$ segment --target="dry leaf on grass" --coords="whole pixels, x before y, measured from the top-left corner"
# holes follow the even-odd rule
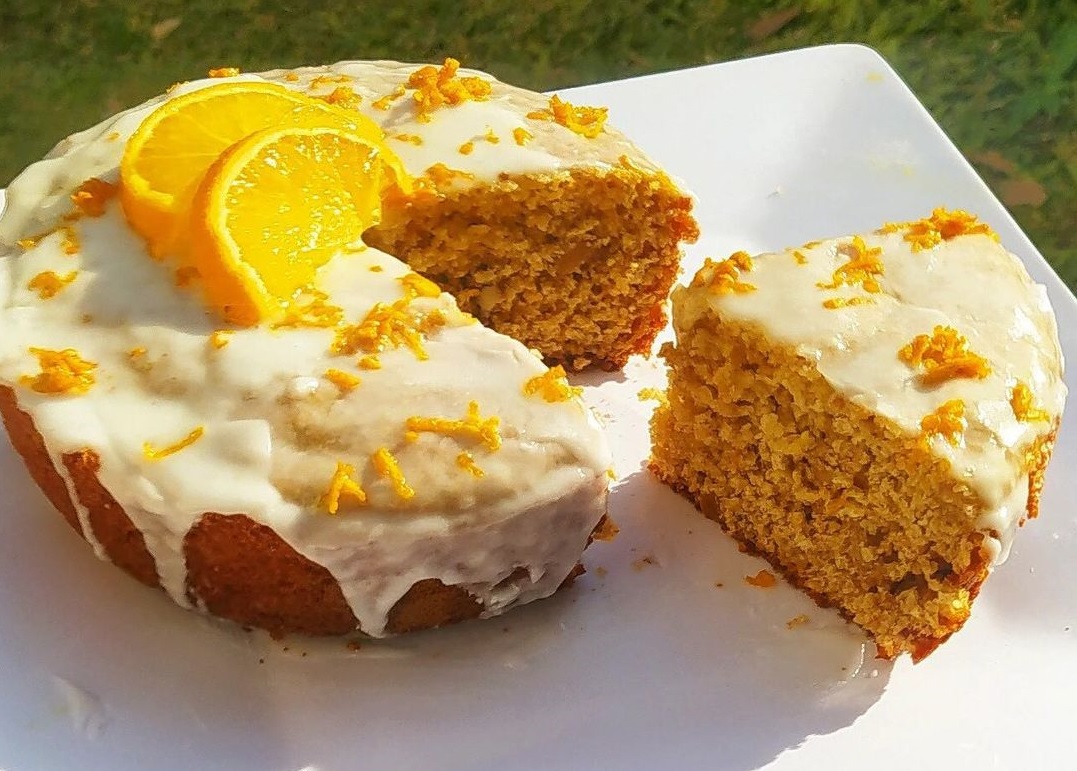
[[[801,10],[799,6],[771,12],[758,17],[756,21],[746,27],[745,34],[752,40],[756,42],[760,41],[775,34],[801,14]]]
[[[154,24],[150,29],[150,37],[156,42],[160,42],[173,32],[180,25],[182,20],[177,17],[170,17]]]
[[[1000,184],[1000,197],[1007,206],[1026,206],[1041,207],[1047,199],[1047,192],[1041,184],[1030,178],[1022,179],[1009,179]]]

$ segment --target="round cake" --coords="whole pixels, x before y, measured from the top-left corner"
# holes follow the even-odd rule
[[[647,347],[663,320],[660,302],[675,274],[681,242],[696,235],[688,197],[621,135],[604,125],[605,113],[509,87],[481,73],[459,71],[451,60],[441,67],[359,62],[255,75],[216,71],[217,78],[187,84],[70,138],[11,183],[0,227],[0,409],[13,444],[47,497],[98,554],[181,604],[276,634],[383,636],[493,614],[553,593],[577,574],[584,547],[613,530],[605,516],[610,456],[600,428],[559,366],[549,369],[543,361],[614,366]],[[386,147],[400,184],[380,186],[379,213],[363,238],[312,260],[269,255],[291,270],[302,261],[313,277],[262,318],[239,317],[211,285],[212,267],[184,228],[154,231],[137,207],[139,194],[120,173],[135,132],[170,103],[215,85],[272,82],[375,123],[385,132],[375,140],[340,128],[246,132],[265,147]],[[276,198],[264,225],[268,253],[299,203],[334,215],[317,201]],[[237,162],[238,143],[219,156],[205,175],[221,177]],[[351,170],[320,158],[311,174],[349,179]],[[198,210],[209,182],[176,204]],[[247,242],[242,270],[258,263]],[[348,206],[370,191],[349,189]],[[310,232],[337,226],[330,216]],[[276,155],[250,156],[268,167]]]
[[[1004,559],[1020,524],[1038,514],[1040,492],[1066,398],[1055,318],[1045,293],[987,224],[964,212],[938,209],[924,219],[887,225],[873,233],[814,242],[782,252],[752,257],[743,252],[709,263],[672,296],[676,343],[663,350],[670,367],[668,398],[652,418],[653,470],[748,549],[759,554],[823,605],[834,606],[871,635],[884,659],[907,652],[921,660],[962,626],[991,568]]]

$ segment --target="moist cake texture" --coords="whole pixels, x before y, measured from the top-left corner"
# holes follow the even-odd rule
[[[1043,287],[1033,283],[1020,262],[1000,245],[996,235],[970,215],[940,209],[921,221],[893,224],[863,236],[832,239],[754,258],[742,252],[706,266],[672,297],[676,342],[663,350],[670,372],[668,399],[652,418],[653,471],[747,548],[760,555],[821,604],[834,607],[870,634],[884,659],[906,652],[920,660],[962,626],[987,575],[1005,556],[1018,527],[1037,514],[1044,473],[1057,432],[1066,393],[1055,320]]]
[[[588,295],[593,306],[622,302],[602,273],[624,262],[620,276],[656,273],[672,281],[680,239],[694,232],[685,196],[612,128],[569,128],[588,113],[556,117],[552,101],[499,83],[485,74],[394,63],[355,63],[233,77],[236,81],[268,79],[375,117],[419,185],[415,198],[399,198],[373,244],[344,250],[319,271],[315,286],[282,324],[237,327],[212,314],[167,258],[156,262],[125,220],[117,189],[119,162],[129,135],[163,101],[221,80],[192,82],[69,138],[10,185],[0,230],[0,410],[15,448],[46,495],[95,552],[148,585],[159,585],[179,604],[277,633],[390,635],[500,612],[551,594],[578,574],[580,553],[604,525],[610,455],[599,427],[560,369],[549,369],[527,347],[542,339],[546,356],[579,365],[593,360],[613,365],[649,344],[661,314],[643,309],[644,324],[599,316],[566,330],[568,316],[556,316],[564,344],[526,313],[553,296],[536,296],[534,286],[566,268],[561,249],[576,249],[575,280],[549,286]],[[481,244],[509,244],[513,206],[535,218],[521,243],[553,243],[544,261],[512,270],[532,288],[518,290],[500,264],[480,290],[481,265],[511,259],[482,251]],[[630,205],[663,209],[653,228],[641,219],[626,221],[621,253],[611,251],[611,224],[559,219],[597,185],[620,202],[594,203],[603,213]],[[443,77],[442,96],[465,77],[482,97],[432,106],[418,73]],[[507,331],[533,330],[521,343],[485,326],[397,256],[423,263],[421,270]],[[427,246],[410,245],[417,228],[438,236],[450,268],[438,269]],[[483,195],[501,224],[477,223]],[[561,299],[576,314],[588,309],[582,299]],[[656,304],[665,287],[647,285]]]

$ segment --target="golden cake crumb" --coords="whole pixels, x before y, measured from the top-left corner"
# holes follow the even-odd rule
[[[58,274],[52,271],[45,271],[35,275],[27,284],[27,288],[37,293],[40,299],[52,299],[77,277],[78,271],[73,271],[63,274]]]
[[[602,132],[608,116],[608,109],[603,107],[576,106],[566,101],[561,100],[556,94],[550,97],[548,109],[533,111],[527,114],[527,118],[542,120],[551,120],[586,138],[595,138]]]
[[[457,466],[467,471],[477,478],[483,477],[485,472],[477,465],[471,453],[466,451],[458,453],[456,460]]]
[[[638,572],[650,566],[658,566],[659,563],[653,555],[646,555],[633,561],[631,564],[632,569]]]
[[[204,433],[204,427],[198,426],[182,438],[174,443],[159,449],[153,447],[150,442],[144,442],[142,450],[144,456],[147,460],[156,461],[172,455],[190,446],[203,437]]]
[[[763,569],[754,575],[745,576],[744,581],[748,584],[760,588],[773,588],[777,583],[776,577],[770,570]]]
[[[332,383],[343,392],[349,392],[353,390],[361,384],[361,378],[357,375],[334,368],[325,370],[324,377]]]
[[[330,514],[334,515],[338,513],[342,497],[350,497],[360,504],[366,503],[368,497],[357,480],[355,470],[352,465],[338,461],[326,492],[321,499],[321,505]]]
[[[928,441],[935,436],[940,436],[953,446],[961,445],[964,431],[967,427],[967,421],[965,417],[965,402],[959,399],[954,399],[944,403],[934,411],[923,418],[920,424],[924,440]]]
[[[582,388],[569,385],[567,381],[567,375],[562,365],[556,365],[544,373],[526,381],[523,388],[524,393],[529,396],[539,394],[546,401],[551,403],[569,400],[582,394]]]
[[[216,67],[218,68],[213,68],[208,71],[208,76],[211,78],[221,78],[234,77],[240,75],[240,69],[236,67]]]
[[[20,377],[20,383],[39,393],[53,395],[77,395],[87,392],[95,382],[94,370],[98,367],[96,363],[82,359],[76,350],[68,348],[60,351],[34,347],[28,349],[38,360],[41,372],[33,376],[27,375]]]
[[[401,500],[409,500],[414,497],[415,491],[407,484],[402,471],[396,458],[388,449],[383,447],[378,449],[372,456],[372,463],[376,472],[381,476],[389,481],[393,490]]]
[[[592,539],[601,542],[608,542],[614,540],[621,530],[607,513],[599,522],[592,533]]]
[[[923,219],[899,223],[888,223],[878,230],[879,235],[904,231],[903,239],[911,244],[914,252],[932,248],[945,240],[947,241],[961,235],[983,234],[999,242],[999,237],[990,226],[982,222],[974,215],[962,210],[949,210],[941,207],[933,210],[932,215]]]
[[[139,359],[146,355],[147,351],[145,347],[140,346],[129,349],[127,353],[128,358],[134,361]]]
[[[474,175],[468,172],[451,168],[440,162],[434,164],[427,168],[422,176],[417,180],[417,184],[420,189],[431,189],[436,192],[452,187],[456,181],[474,180]]]
[[[1011,391],[1010,403],[1017,420],[1024,422],[1049,421],[1050,417],[1048,413],[1042,409],[1034,406],[1034,400],[1032,392],[1026,383],[1018,381]]]
[[[935,327],[930,336],[923,334],[917,336],[898,352],[899,359],[913,368],[921,368],[920,382],[926,386],[934,386],[951,379],[960,378],[972,378],[983,379],[991,372],[990,367],[984,358],[968,350],[968,340],[952,327],[939,325]]]
[[[459,419],[413,416],[408,418],[405,423],[406,439],[413,442],[420,433],[433,433],[466,438],[478,442],[491,451],[497,451],[501,445],[501,437],[499,432],[500,418],[496,416],[482,418],[477,401],[470,401],[464,418]]]

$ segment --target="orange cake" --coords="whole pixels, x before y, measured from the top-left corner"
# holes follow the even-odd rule
[[[645,351],[662,322],[661,302],[676,271],[680,242],[696,233],[688,198],[620,134],[605,125],[605,113],[509,87],[448,60],[443,67],[359,62],[249,76],[223,69],[72,136],[10,184],[0,227],[0,409],[13,444],[42,490],[96,553],[183,605],[278,634],[364,634],[377,637],[501,612],[551,594],[578,574],[583,548],[604,533],[610,454],[599,427],[559,365],[549,369],[532,349],[569,366],[620,366],[631,353]]]
[[[987,575],[1005,557],[1018,526],[1037,515],[1040,493],[1066,395],[1055,319],[1045,294],[986,224],[963,212],[939,209],[923,220],[887,225],[872,233],[811,243],[779,253],[752,257],[741,251],[720,262],[711,261],[672,296],[676,341],[662,351],[669,366],[668,402],[659,407],[652,421],[653,471],[753,553],[757,553],[822,605],[835,607],[872,636],[883,659],[907,652],[921,660],[963,625]]]

